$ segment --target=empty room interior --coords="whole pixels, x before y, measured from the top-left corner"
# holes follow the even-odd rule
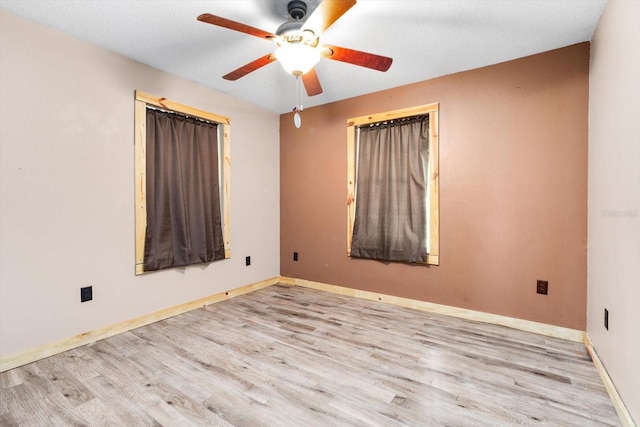
[[[636,425],[640,419],[640,1],[633,0],[375,1],[370,0],[246,1],[126,1],[0,0],[0,425],[492,425]],[[380,169],[368,146],[413,134],[422,151],[403,154],[412,165],[383,173],[392,188],[388,194],[371,174]],[[192,162],[151,142],[183,136],[168,125],[187,127],[183,135],[211,138],[217,149],[198,151]],[[286,69],[285,47],[313,51],[315,62]],[[200,244],[207,248],[196,255],[174,255]],[[189,182],[174,200],[175,180]],[[191,226],[182,241],[175,228]],[[402,235],[387,247],[392,229]],[[177,198],[187,213],[176,214]],[[395,215],[407,204],[412,213]],[[200,169],[209,157],[212,169]]]

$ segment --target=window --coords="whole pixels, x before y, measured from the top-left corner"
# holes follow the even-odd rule
[[[349,256],[397,261],[418,262],[435,265],[439,265],[439,220],[438,119],[439,103],[414,107],[349,119],[347,123],[347,192],[347,252]],[[389,173],[377,166],[381,160],[371,147],[362,145],[377,141],[384,133],[385,147],[393,149],[394,154],[416,163],[390,167],[400,172]],[[413,213],[408,214],[397,206],[399,202],[394,198],[398,193],[412,194],[407,200]],[[399,147],[415,136],[423,141],[401,155]],[[396,250],[396,241],[404,245],[409,241],[414,241],[408,249]],[[412,188],[419,175],[423,181]],[[389,135],[391,128],[403,128],[393,132],[395,136]],[[387,190],[392,199],[387,199],[382,195]],[[405,258],[404,252],[413,252],[409,258]],[[407,170],[413,170],[414,176],[407,175]],[[358,186],[360,180],[360,198]]]
[[[135,101],[135,172],[136,214],[135,218],[136,242],[136,274],[167,268],[196,264],[230,257],[230,236],[229,232],[230,122],[228,118],[209,113],[136,91]]]

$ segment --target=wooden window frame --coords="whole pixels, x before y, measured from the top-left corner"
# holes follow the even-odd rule
[[[135,204],[136,208],[135,223],[135,275],[143,274],[146,226],[147,222],[146,189],[146,110],[148,105],[158,108],[182,114],[215,123],[222,127],[222,156],[218,163],[222,167],[221,181],[222,225],[225,255],[225,260],[231,257],[230,245],[230,118],[200,110],[162,98],[157,97],[135,90],[135,135],[134,139],[135,153]]]
[[[380,122],[429,114],[429,160],[428,164],[429,190],[429,252],[426,263],[432,265],[439,265],[439,137],[439,102],[353,118],[347,120],[347,255],[351,256],[351,247],[355,217],[356,202],[355,198],[356,176],[356,132],[358,127]]]

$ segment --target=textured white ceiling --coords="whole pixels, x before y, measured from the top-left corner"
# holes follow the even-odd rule
[[[590,40],[607,0],[361,0],[321,36],[321,42],[391,57],[395,60],[389,71],[384,73],[323,58],[316,68],[324,93],[313,97],[302,97],[305,108],[457,72],[493,64]],[[290,112],[296,102],[295,78],[285,73],[279,64],[274,62],[234,82],[223,80],[223,75],[274,50],[274,43],[248,35],[197,21],[197,15],[207,12],[272,32],[287,18],[286,0],[0,0],[0,8],[40,23],[151,66],[202,84],[278,113]],[[307,0],[311,10],[320,0]]]

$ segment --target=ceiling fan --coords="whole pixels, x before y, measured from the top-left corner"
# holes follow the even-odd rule
[[[197,16],[199,21],[230,29],[276,42],[278,46],[275,51],[259,58],[223,76],[224,79],[234,81],[276,60],[282,64],[286,71],[295,76],[301,77],[308,96],[313,96],[322,93],[322,88],[314,67],[321,58],[325,58],[352,64],[384,72],[388,70],[392,63],[392,58],[331,45],[321,44],[319,40],[320,35],[352,7],[356,4],[356,0],[323,0],[307,18],[307,4],[301,0],[291,0],[287,6],[290,19],[279,27],[274,34],[218,16],[207,13]]]

